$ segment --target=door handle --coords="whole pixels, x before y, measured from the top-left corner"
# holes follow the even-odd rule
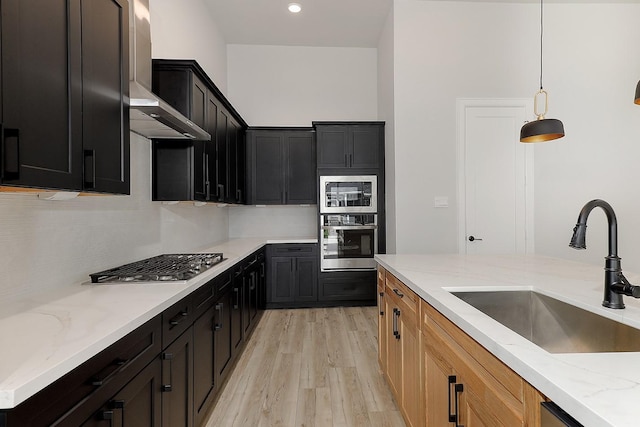
[[[476,241],[480,241],[484,240],[481,238],[477,238],[472,235],[468,237],[468,240],[471,242]]]

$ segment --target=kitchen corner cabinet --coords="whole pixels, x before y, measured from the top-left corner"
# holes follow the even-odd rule
[[[407,424],[411,426],[425,426],[510,427],[517,426],[540,427],[540,402],[544,401],[544,396],[430,305],[420,298],[389,272],[379,266],[378,275],[379,346],[379,361]],[[383,279],[385,283],[384,292],[381,292]]]
[[[317,244],[276,244],[268,246],[267,253],[269,275],[267,285],[268,292],[267,297],[267,307],[272,308],[305,306],[316,302],[318,298],[318,251]]]
[[[327,168],[334,169],[377,169],[384,166],[384,122],[313,122],[317,135],[317,165],[319,169]]]
[[[153,141],[153,200],[189,200],[241,204],[246,202],[245,181],[245,132],[247,125],[238,113],[197,63],[192,60],[153,60],[153,90],[173,107],[209,133],[212,137],[211,141],[158,139]]]
[[[0,181],[2,186],[124,194],[129,194],[129,110],[127,102],[129,65],[129,8],[126,0],[95,0],[87,3],[77,0],[50,2],[31,0],[2,0],[1,21],[1,118],[2,136]]]
[[[316,161],[316,151],[315,134],[312,128],[250,128],[247,132],[248,145],[247,150],[247,187],[249,194],[249,204],[272,205],[301,204],[317,204]]]

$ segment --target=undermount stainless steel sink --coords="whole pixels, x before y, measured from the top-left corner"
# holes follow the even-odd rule
[[[467,291],[451,293],[533,343],[551,353],[587,353],[610,352],[640,352],[640,330],[533,291],[508,291]]]

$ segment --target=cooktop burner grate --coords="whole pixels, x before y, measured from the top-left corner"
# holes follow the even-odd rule
[[[200,253],[198,254],[164,254],[131,263],[96,273],[90,274],[92,283],[137,282],[162,282],[181,281],[188,280],[192,278],[225,260],[222,253]]]

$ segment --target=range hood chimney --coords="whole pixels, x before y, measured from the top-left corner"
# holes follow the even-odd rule
[[[148,138],[159,138],[211,140],[211,135],[206,132],[151,91],[152,83],[151,33],[150,22],[149,0],[130,0],[130,89],[130,127],[132,131]]]

